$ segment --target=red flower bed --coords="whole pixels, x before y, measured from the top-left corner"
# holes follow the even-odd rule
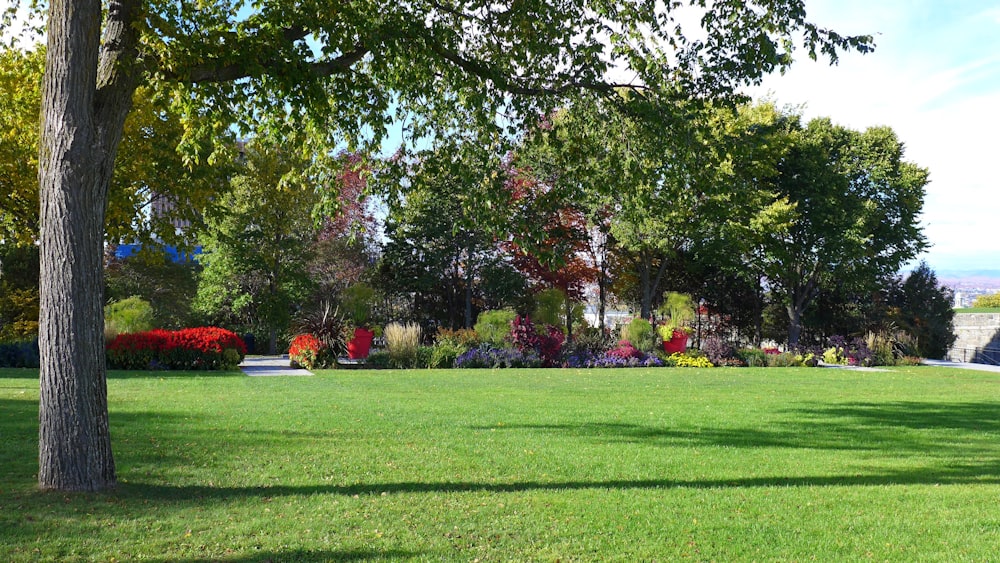
[[[289,353],[290,361],[293,367],[300,366],[309,369],[313,369],[315,365],[320,352],[323,347],[321,343],[317,337],[311,334],[299,334],[290,342]]]
[[[241,338],[231,331],[216,327],[201,327],[175,331],[157,330],[140,333],[119,335],[106,345],[108,366],[113,369],[153,369],[157,368],[210,370],[217,369],[234,369],[245,357],[246,347]]]

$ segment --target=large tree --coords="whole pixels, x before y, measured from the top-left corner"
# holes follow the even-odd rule
[[[537,95],[562,93],[581,88],[606,89],[605,74],[615,64],[653,90],[678,84],[692,96],[717,96],[790,64],[793,39],[803,37],[807,51],[831,56],[846,48],[870,49],[870,37],[844,37],[807,22],[803,0],[720,0],[690,19],[703,29],[682,29],[677,2],[610,4],[600,1],[527,0],[514,3],[362,0],[354,3],[273,1],[245,10],[245,1],[222,0],[193,3],[153,0],[54,0],[48,3],[47,50],[39,157],[41,213],[41,317],[40,486],[47,489],[98,490],[116,482],[109,432],[102,331],[101,264],[105,215],[115,159],[135,91],[142,83],[176,90],[172,99],[193,114],[206,110],[218,116],[188,135],[217,134],[235,120],[253,131],[262,121],[289,133],[314,134],[321,145],[371,132],[380,137],[390,108],[415,117],[407,122],[415,135],[439,130],[457,105],[471,110],[477,125],[512,124],[543,109]],[[690,0],[696,11],[706,2]]]
[[[251,142],[246,146],[244,167],[232,180],[232,188],[221,200],[217,210],[208,216],[204,250],[200,260],[204,265],[194,307],[218,324],[235,324],[266,336],[268,354],[276,354],[278,334],[288,328],[294,306],[302,302],[312,289],[307,266],[310,260],[318,229],[311,214],[319,199],[319,190],[310,182],[292,182],[293,169],[305,166],[298,159],[265,142]]]
[[[649,104],[647,99],[622,91],[615,97],[578,96],[530,136],[518,156],[522,165],[549,187],[548,197],[573,202],[590,221],[595,236],[612,239],[618,269],[634,280],[637,293],[634,297],[643,318],[650,318],[671,260],[693,244],[700,229],[698,218],[702,208],[724,187],[707,174],[718,166],[705,143],[708,109],[702,104],[676,99],[669,103]]]
[[[474,204],[491,191],[491,184],[503,181],[501,158],[471,140],[453,138],[444,146],[422,152],[415,162],[392,158],[377,176],[377,185],[387,198],[386,239],[379,265],[378,275],[383,286],[395,295],[413,295],[413,314],[424,324],[436,323],[441,326],[471,328],[478,312],[485,307],[508,305],[522,296],[525,289],[524,279],[514,271],[497,242],[489,212]],[[405,185],[405,193],[398,190]]]
[[[903,145],[888,127],[876,127],[860,132],[832,124],[828,119],[815,119],[803,127],[791,122],[789,149],[778,166],[777,201],[785,204],[783,212],[785,229],[773,230],[763,243],[762,266],[771,289],[778,295],[788,314],[788,343],[796,346],[803,328],[802,315],[826,284],[850,285],[857,291],[878,289],[879,282],[888,278],[926,247],[926,242],[919,224],[925,186],[928,180],[927,170],[905,160]]]

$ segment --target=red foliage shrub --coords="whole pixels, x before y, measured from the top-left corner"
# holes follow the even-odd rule
[[[231,331],[216,327],[202,327],[173,331],[159,329],[141,333],[121,334],[106,345],[108,366],[113,369],[152,369],[156,368],[209,370],[216,369],[234,369],[246,355],[246,347],[241,338]]]
[[[536,352],[542,361],[545,367],[551,367],[558,364],[565,336],[559,328],[549,325],[545,327],[544,333],[540,334],[531,320],[527,317],[517,316],[512,323],[511,339],[521,353]]]
[[[619,340],[617,347],[607,352],[607,355],[625,360],[631,358],[640,358],[643,354],[627,340]]]

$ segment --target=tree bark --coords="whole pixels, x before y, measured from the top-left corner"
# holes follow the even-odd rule
[[[103,244],[105,212],[114,159],[137,82],[135,45],[136,39],[132,23],[136,5],[131,1],[114,1],[109,6],[104,50],[100,48],[101,0],[52,0],[49,10],[46,71],[43,85],[42,118],[39,148],[40,230],[40,323],[39,488],[69,491],[95,491],[116,485],[116,471],[110,441],[103,328]]]
[[[474,274],[472,264],[472,252],[467,249],[466,254],[467,259],[465,273],[466,273],[465,286],[464,328],[471,329],[473,325],[472,316],[472,306],[473,290]]]
[[[789,317],[789,324],[788,343],[789,347],[794,347],[798,345],[802,330],[802,323],[801,319],[802,313],[801,309],[794,304],[787,305],[787,310]]]

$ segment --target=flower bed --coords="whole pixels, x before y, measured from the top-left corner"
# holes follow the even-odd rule
[[[212,370],[235,369],[246,355],[246,347],[242,339],[231,331],[216,327],[200,327],[171,331],[159,329],[145,332],[118,335],[106,345],[107,362],[110,369],[157,369]]]

